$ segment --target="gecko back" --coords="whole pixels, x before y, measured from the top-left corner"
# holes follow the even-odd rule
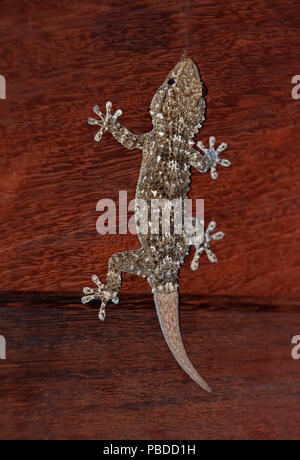
[[[121,286],[121,276],[123,272],[132,273],[147,278],[153,292],[156,309],[164,336],[172,353],[179,364],[191,378],[205,390],[210,391],[209,387],[199,375],[186,354],[181,337],[179,324],[178,279],[180,267],[191,246],[195,246],[195,252],[191,267],[194,271],[198,268],[200,256],[205,252],[211,262],[216,262],[217,258],[211,249],[211,241],[224,238],[224,232],[211,233],[217,225],[212,221],[204,232],[204,222],[193,218],[185,218],[183,202],[188,198],[190,179],[190,167],[194,166],[201,174],[210,171],[213,180],[218,176],[216,168],[218,164],[226,167],[230,165],[229,160],[219,158],[220,153],[228,147],[223,143],[215,150],[215,137],[209,138],[209,148],[205,147],[202,142],[197,142],[197,148],[193,139],[205,119],[205,89],[196,64],[190,59],[183,59],[172,69],[156,92],[151,102],[150,113],[152,118],[153,128],[148,134],[134,134],[117,120],[123,111],[118,110],[112,115],[110,101],[106,105],[106,115],[102,114],[98,106],[93,107],[99,119],[89,118],[89,124],[101,126],[94,139],[98,142],[105,131],[109,130],[116,140],[129,149],[141,149],[143,153],[142,162],[136,192],[136,220],[137,232],[141,245],[139,249],[113,254],[109,261],[106,284],[101,283],[96,275],[91,276],[97,288],[84,288],[83,304],[97,298],[101,300],[99,315],[100,320],[104,321],[106,304],[110,301],[118,304],[118,293]],[[196,237],[187,232],[187,222],[196,233]],[[180,233],[177,226],[178,211],[182,225]]]

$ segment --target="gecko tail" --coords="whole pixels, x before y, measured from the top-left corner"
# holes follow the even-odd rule
[[[203,389],[209,392],[213,391],[207,384],[200,376],[189,359],[184,347],[181,335],[179,323],[179,299],[178,292],[176,291],[169,294],[164,294],[154,293],[154,300],[161,328],[165,339],[174,357],[183,370]]]

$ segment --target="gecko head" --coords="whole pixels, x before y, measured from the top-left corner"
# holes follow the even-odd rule
[[[198,131],[199,126],[205,119],[205,109],[206,105],[204,97],[206,93],[206,89],[201,79],[199,71],[195,63],[192,59],[186,58],[178,62],[175,66],[169,73],[163,83],[158,89],[153,98],[151,103],[150,110],[154,126],[164,126],[169,122],[181,123],[194,133]]]

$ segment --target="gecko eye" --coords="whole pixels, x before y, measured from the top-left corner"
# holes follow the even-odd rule
[[[175,80],[171,79],[168,81],[169,86],[170,85],[171,85],[175,84]]]

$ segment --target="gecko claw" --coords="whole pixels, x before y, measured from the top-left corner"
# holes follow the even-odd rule
[[[92,281],[96,284],[97,288],[84,287],[82,293],[86,295],[81,298],[81,303],[85,304],[95,299],[101,299],[101,306],[99,312],[99,320],[104,321],[106,316],[105,309],[106,305],[109,300],[116,304],[120,301],[119,300],[116,292],[112,292],[102,283],[100,281],[97,275],[92,275]]]
[[[109,129],[110,122],[111,123],[115,123],[118,117],[122,115],[122,110],[118,109],[113,116],[111,113],[112,103],[109,101],[107,101],[106,106],[106,115],[104,116],[100,110],[99,106],[95,105],[93,108],[94,113],[99,117],[99,121],[93,118],[89,118],[88,120],[88,124],[93,125],[98,125],[100,126],[100,130],[95,134],[94,139],[97,143],[101,140],[103,133]]]
[[[88,294],[80,299],[83,304],[90,302],[92,300],[96,299],[101,298],[102,292],[104,288],[104,285],[100,282],[98,277],[95,275],[92,276],[92,280],[97,286],[97,288],[84,287],[83,290],[83,294]]]
[[[211,221],[206,230],[203,236],[203,240],[201,244],[197,247],[191,265],[191,270],[197,270],[199,266],[199,260],[203,252],[206,252],[208,258],[212,263],[216,263],[218,260],[216,255],[212,252],[210,244],[212,240],[213,241],[222,239],[225,235],[225,233],[221,231],[216,232],[215,234],[210,234],[216,227],[216,221]]]
[[[209,139],[209,149],[207,149],[201,141],[197,142],[198,148],[204,153],[204,157],[208,162],[210,166],[210,170],[212,179],[217,179],[218,173],[216,168],[217,164],[219,164],[224,167],[229,167],[231,164],[229,160],[225,159],[220,159],[219,156],[223,151],[227,149],[227,144],[222,142],[216,150],[214,146],[215,146],[216,139],[213,135]]]

